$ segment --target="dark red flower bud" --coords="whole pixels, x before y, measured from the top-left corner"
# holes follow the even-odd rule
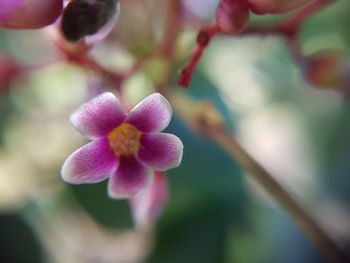
[[[61,13],[62,9],[62,0],[0,0],[0,26],[15,29],[35,29],[40,28],[53,23],[56,19]]]
[[[222,0],[219,5],[216,11],[216,21],[218,25],[222,32],[229,34],[237,34],[241,32],[245,28],[248,23],[249,19],[249,10],[247,4],[242,0]]]

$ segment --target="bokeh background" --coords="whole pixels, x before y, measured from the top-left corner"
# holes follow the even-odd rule
[[[128,202],[108,199],[105,183],[74,186],[63,183],[60,177],[60,167],[67,156],[85,142],[69,123],[69,114],[85,101],[104,90],[111,89],[108,82],[97,75],[65,62],[50,40],[46,29],[36,31],[13,31],[0,29],[0,55],[12,59],[25,68],[25,72],[15,77],[10,84],[0,87],[0,262],[100,262],[201,263],[324,262],[323,258],[292,220],[246,172],[213,142],[193,132],[176,114],[167,130],[181,138],[185,146],[183,162],[180,167],[167,172],[170,183],[169,201],[154,230],[147,231],[134,229]],[[251,36],[241,37],[218,36],[208,48],[188,90],[181,90],[196,100],[212,100],[244,147],[293,194],[334,238],[350,251],[350,105],[337,91],[319,89],[308,84],[303,77],[303,65],[297,64],[280,36]],[[94,48],[91,55],[98,61],[112,69],[127,69],[135,60],[153,49],[160,38],[164,11],[164,1],[153,0],[145,1],[130,0],[121,2],[122,11],[116,28],[106,41]],[[300,40],[306,56],[326,50],[338,50],[350,57],[350,1],[341,0],[307,20],[300,33]],[[212,21],[217,1],[184,1],[186,16],[183,23],[184,29],[179,39],[178,70],[183,66],[193,48],[197,28]],[[161,65],[154,61],[132,76],[126,83],[125,95],[133,106],[154,89],[153,83],[162,77]],[[252,24],[273,24],[285,15],[259,16],[251,15]],[[178,73],[174,71],[171,85],[175,90]]]

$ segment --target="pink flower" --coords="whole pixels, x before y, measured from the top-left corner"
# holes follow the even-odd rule
[[[70,155],[63,165],[61,173],[63,180],[72,184],[97,183],[109,178],[108,189],[109,196],[115,198],[122,198],[134,196],[149,185],[153,177],[154,170],[163,171],[179,166],[182,158],[183,145],[180,139],[174,135],[160,132],[168,126],[172,115],[172,108],[166,99],[158,93],[152,94],[143,100],[126,115],[122,110],[118,99],[111,93],[103,93],[84,105],[71,115],[71,121],[75,128],[92,141]]]
[[[44,0],[46,1],[38,0],[0,0],[0,25],[8,28],[21,29],[33,29],[40,28],[53,23],[60,14],[62,10],[62,0]]]

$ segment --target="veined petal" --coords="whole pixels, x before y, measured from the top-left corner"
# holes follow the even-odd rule
[[[132,109],[130,113],[126,116],[126,121],[134,126],[141,131],[146,132],[158,132],[163,130],[168,126],[172,116],[172,109],[169,103],[165,98],[165,97],[158,93],[154,93],[144,99]]]
[[[170,169],[179,166],[182,159],[183,151],[183,144],[179,138],[174,135],[166,133],[155,133],[151,134],[143,134],[140,141],[141,145],[137,156],[140,161],[145,165],[155,170],[159,170],[161,171]]]
[[[118,166],[118,160],[111,149],[106,139],[102,139],[90,142],[76,151],[71,154],[64,163],[62,167],[61,173],[63,180],[69,183],[75,184],[92,183],[96,183],[104,180],[113,174]]]
[[[94,139],[103,136],[107,135],[110,131],[119,126],[125,119],[125,115],[121,108],[120,104],[117,98],[110,92],[107,92],[100,95],[83,105],[75,112],[71,116],[71,121],[75,128],[90,139]]]
[[[108,192],[110,197],[115,198],[123,198],[130,197],[135,195],[144,189],[150,184],[153,177],[151,174],[151,170],[142,165],[134,156],[130,156],[126,157],[122,157],[120,160],[120,164],[116,172],[110,177],[108,187]]]

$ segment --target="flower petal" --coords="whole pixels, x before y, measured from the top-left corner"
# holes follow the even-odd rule
[[[110,131],[119,126],[125,119],[125,115],[121,108],[120,104],[117,98],[110,92],[106,92],[96,97],[90,101],[83,105],[75,112],[71,116],[71,121],[75,128],[90,139],[94,139],[103,136],[107,135]]]
[[[165,98],[165,97],[158,93],[155,93],[143,99],[139,104],[137,104],[126,117],[126,122],[127,122],[133,125],[141,131],[146,132],[157,132],[161,131],[167,127],[171,119],[172,113],[172,109],[169,103]]]
[[[90,142],[76,151],[71,154],[64,163],[62,167],[61,173],[63,180],[69,183],[75,184],[92,183],[96,183],[104,180],[114,173],[118,165],[118,160],[111,149],[106,139],[103,139]]]
[[[123,198],[130,197],[135,195],[145,188],[150,184],[153,177],[151,175],[151,170],[146,168],[140,162],[139,163],[134,156],[128,157],[120,157],[120,164],[115,174],[112,175],[109,180],[108,189],[109,196],[113,198]]]
[[[154,172],[154,181],[150,187],[140,194],[131,199],[130,202],[134,222],[138,225],[145,225],[155,223],[164,208],[164,207],[167,202],[169,193],[168,180],[167,175],[162,172],[156,171],[158,172]]]
[[[170,169],[179,166],[182,159],[183,151],[183,145],[180,139],[174,135],[166,133],[155,133],[153,134],[143,134],[140,141],[141,145],[137,156],[140,161],[145,165],[153,169],[162,171]]]

